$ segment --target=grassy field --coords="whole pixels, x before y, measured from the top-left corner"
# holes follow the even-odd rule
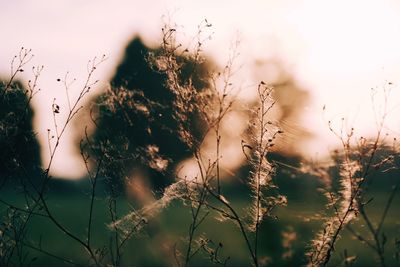
[[[288,197],[288,205],[275,211],[276,218],[267,219],[262,225],[260,241],[260,254],[261,262],[270,266],[303,266],[306,262],[304,254],[309,243],[315,233],[321,229],[323,220],[317,215],[324,213],[325,202],[316,189],[318,183],[307,177],[300,178],[288,178],[281,183],[281,189]],[[150,221],[142,233],[132,238],[124,249],[122,266],[171,266],[174,262],[174,246],[184,252],[186,248],[186,240],[190,219],[189,209],[178,202],[174,202],[156,218]],[[90,198],[87,191],[78,184],[65,190],[53,190],[48,195],[48,202],[57,219],[78,236],[84,237],[87,229]],[[42,249],[85,266],[89,265],[86,253],[76,242],[61,232],[45,218],[35,217],[30,224],[26,241],[39,247],[39,242]],[[215,246],[222,244],[219,254],[222,260],[229,257],[228,266],[250,266],[249,254],[236,226],[229,221],[219,222],[210,215],[197,234],[211,240]],[[354,238],[346,229],[336,247],[334,256],[328,266],[343,266],[343,256],[346,249],[348,256],[357,256],[357,260],[353,266],[376,266],[376,255],[364,244]],[[107,201],[100,192],[96,198],[93,219],[93,243],[100,249],[107,249],[113,234],[107,226],[110,221]],[[400,236],[400,211],[397,207],[399,200],[397,196],[384,225],[384,232],[388,239],[385,254],[389,266],[395,266],[394,255],[394,239]],[[224,186],[226,194],[237,209],[245,213],[248,193],[243,186],[228,184]],[[375,198],[368,207],[368,211],[374,221],[380,217],[389,192],[383,188],[370,192]],[[27,248],[28,258],[36,258],[29,266],[72,266],[46,254]],[[206,254],[200,251],[190,266],[213,266]],[[8,190],[2,193],[2,198],[10,200],[17,205],[23,205],[23,197]],[[120,198],[118,204],[120,217],[128,213],[131,207],[124,198]],[[369,237],[364,224],[360,220],[356,220],[353,227],[364,236]],[[2,206],[0,210],[3,214],[6,208]]]

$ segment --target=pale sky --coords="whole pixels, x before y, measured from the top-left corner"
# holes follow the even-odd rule
[[[373,134],[375,126],[370,101],[370,88],[381,89],[391,83],[392,92],[390,107],[393,113],[389,117],[388,127],[395,132],[399,132],[398,108],[400,73],[400,4],[395,0],[345,1],[296,0],[222,1],[126,1],[88,0],[84,1],[70,0],[20,0],[16,1],[0,0],[0,76],[8,76],[11,58],[24,46],[32,49],[35,57],[31,64],[45,66],[40,82],[41,91],[34,100],[35,118],[35,127],[43,149],[46,149],[46,128],[52,128],[51,113],[51,102],[55,96],[61,105],[65,104],[64,90],[56,80],[68,71],[77,79],[76,92],[85,77],[87,60],[95,56],[107,55],[108,59],[96,73],[101,82],[99,87],[104,87],[118,63],[127,43],[135,34],[139,34],[149,45],[159,44],[163,15],[168,15],[179,25],[183,42],[195,34],[197,25],[205,18],[212,23],[213,38],[205,46],[205,52],[222,66],[227,58],[230,43],[238,37],[242,40],[239,49],[241,53],[240,62],[242,69],[237,79],[245,88],[242,96],[250,95],[246,92],[263,79],[263,74],[256,70],[255,61],[278,57],[290,68],[297,81],[311,92],[311,101],[305,110],[304,121],[298,123],[316,136],[304,149],[305,156],[314,157],[317,153],[323,155],[337,143],[327,129],[326,121],[331,119],[339,121],[342,116],[348,118],[348,124],[356,127],[360,135]],[[82,167],[76,155],[76,149],[70,145],[69,136],[66,136],[54,166],[55,175],[77,177],[82,175]],[[31,74],[27,71],[20,76],[25,80],[31,79]],[[326,104],[326,115],[321,111]],[[49,153],[43,150],[43,159]]]

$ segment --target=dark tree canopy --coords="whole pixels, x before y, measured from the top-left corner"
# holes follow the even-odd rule
[[[24,178],[33,180],[37,175],[40,168],[40,155],[39,146],[32,128],[32,124],[33,112],[29,104],[27,93],[20,82],[15,82],[8,86],[4,82],[0,81],[0,184],[3,185],[6,181]]]
[[[174,95],[166,86],[166,74],[154,69],[148,61],[148,55],[156,56],[162,51],[158,48],[153,50],[145,46],[139,38],[134,38],[127,47],[122,61],[117,68],[114,76],[111,81],[111,89],[97,98],[95,102],[98,107],[97,129],[94,135],[94,143],[100,145],[101,149],[95,151],[97,159],[106,151],[109,158],[106,175],[114,182],[129,176],[136,170],[149,177],[155,188],[161,188],[173,180],[172,173],[178,162],[192,155],[190,149],[178,136],[178,126],[174,117]],[[207,71],[205,64],[197,64],[182,56],[176,56],[181,67],[179,77],[182,84],[191,82],[199,91],[208,86]],[[195,113],[191,119],[194,136],[199,137],[203,132],[201,123]]]

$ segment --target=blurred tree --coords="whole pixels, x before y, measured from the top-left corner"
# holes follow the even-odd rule
[[[95,103],[96,116],[95,123],[97,127],[93,136],[94,145],[91,154],[98,160],[103,156],[103,175],[114,184],[122,185],[125,179],[134,175],[150,177],[151,186],[156,189],[162,188],[173,180],[173,172],[179,162],[192,154],[189,147],[179,139],[178,126],[174,117],[174,95],[165,85],[167,79],[166,74],[153,68],[148,60],[148,56],[156,57],[161,52],[161,48],[151,49],[146,47],[140,39],[136,37],[127,46],[122,62],[117,68],[114,76],[111,80],[111,88],[105,93],[96,98]],[[178,63],[181,64],[179,76],[182,86],[190,83],[200,91],[209,85],[207,66],[203,63],[194,62],[184,56],[177,56]],[[195,113],[190,120],[195,137],[200,137],[204,131],[202,124]]]
[[[40,167],[40,155],[39,146],[32,128],[33,111],[30,107],[29,102],[28,92],[20,82],[14,82],[9,85],[0,80],[0,187],[9,181],[14,182],[20,179],[28,179],[33,182],[39,173]],[[29,180],[25,180],[24,185]]]
[[[290,70],[281,60],[272,58],[267,60],[257,60],[255,63],[255,76],[259,79],[265,81],[274,88],[274,98],[276,102],[277,111],[274,117],[280,127],[285,133],[284,137],[277,141],[276,147],[277,151],[286,155],[295,157],[303,154],[302,148],[302,144],[308,141],[313,137],[312,134],[303,121],[305,111],[310,100],[310,96],[308,90],[301,85],[292,74]]]

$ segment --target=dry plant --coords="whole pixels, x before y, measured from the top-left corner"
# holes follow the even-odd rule
[[[95,58],[88,62],[87,77],[76,99],[71,99],[69,95],[69,90],[74,80],[68,80],[68,73],[64,79],[57,79],[58,82],[62,82],[65,90],[68,103],[66,110],[66,119],[60,122],[59,115],[63,111],[63,107],[59,106],[54,98],[52,106],[54,129],[48,129],[48,144],[50,159],[43,171],[39,174],[38,181],[35,181],[34,173],[24,172],[24,164],[27,162],[18,162],[18,155],[15,155],[14,162],[22,172],[22,178],[20,178],[18,186],[22,188],[22,193],[24,200],[24,205],[21,207],[1,198],[1,201],[8,209],[5,219],[1,227],[1,244],[0,242],[2,266],[10,266],[15,263],[21,266],[29,264],[29,256],[25,249],[27,248],[38,251],[46,255],[74,265],[80,265],[59,255],[53,254],[43,247],[41,240],[37,240],[31,241],[26,238],[30,223],[33,217],[39,217],[44,218],[49,221],[61,232],[79,244],[88,254],[91,260],[96,266],[100,266],[100,252],[91,245],[91,232],[94,192],[91,197],[91,204],[88,216],[87,235],[85,239],[69,230],[63,221],[59,220],[50,207],[47,199],[48,184],[52,178],[50,172],[61,141],[66,130],[78,113],[82,108],[81,104],[85,96],[98,81],[93,81],[93,75],[97,68],[106,58],[104,56],[99,59]],[[11,76],[8,82],[2,88],[1,97],[6,99],[10,95],[21,89],[13,86],[18,73],[24,71],[23,67],[31,60],[33,56],[30,50],[22,48],[18,56],[14,58],[11,64]],[[40,89],[37,88],[38,80],[44,67],[32,67],[34,79],[28,81],[28,90],[22,92],[26,97],[24,109],[20,110],[15,116],[14,121],[16,125],[6,121],[5,125],[15,125],[16,129],[20,129],[19,122],[23,121],[26,115],[32,99]],[[12,179],[18,179],[20,174],[14,171]],[[93,193],[95,189],[96,182],[91,180]],[[6,114],[6,116],[1,118],[3,123],[10,114]],[[2,133],[8,134],[6,128]],[[6,145],[14,145],[11,143],[6,143]],[[31,261],[37,260],[34,257]],[[4,183],[2,176],[2,186]]]
[[[0,190],[10,184],[16,186],[18,191],[24,195],[25,201],[29,202],[32,197],[30,190],[36,184],[35,177],[38,167],[35,160],[31,158],[35,153],[35,136],[31,128],[30,121],[32,114],[30,107],[31,101],[38,91],[37,84],[43,66],[37,67],[32,67],[33,79],[28,81],[28,89],[24,89],[18,79],[18,74],[25,71],[26,65],[32,60],[33,56],[31,50],[22,47],[17,55],[13,57],[11,62],[10,77],[8,81],[0,84],[0,101],[2,105],[0,116],[0,148],[1,160],[0,167],[2,171],[0,179]],[[0,266],[11,266],[13,258],[21,266],[26,264],[27,260],[24,251],[24,244],[26,237],[28,220],[34,212],[30,213],[24,208],[17,207],[10,203],[4,199],[0,199],[0,202],[7,207],[4,217],[0,226]]]
[[[176,266],[189,266],[194,257],[203,251],[213,263],[226,266],[229,258],[221,258],[219,253],[223,246],[221,242],[216,245],[200,231],[200,226],[213,214],[220,221],[228,220],[236,224],[248,250],[253,266],[259,266],[259,237],[260,225],[265,218],[271,215],[275,207],[286,203],[286,198],[280,195],[272,179],[274,172],[275,166],[269,162],[266,157],[271,150],[278,135],[283,133],[279,128],[268,116],[274,105],[272,97],[273,89],[262,82],[258,85],[259,106],[252,113],[249,125],[249,134],[253,139],[242,143],[242,149],[252,169],[248,182],[252,195],[249,201],[249,209],[245,215],[241,215],[239,211],[223,194],[223,189],[221,185],[220,162],[222,156],[220,148],[222,140],[221,131],[221,123],[224,118],[232,109],[235,100],[231,78],[235,72],[234,61],[238,54],[233,48],[230,58],[222,71],[210,75],[210,86],[199,92],[193,85],[191,76],[185,83],[179,78],[182,66],[177,59],[179,55],[183,54],[190,57],[195,64],[201,64],[204,59],[202,55],[203,42],[210,37],[202,38],[203,30],[212,26],[206,19],[198,28],[194,48],[185,48],[176,42],[176,29],[165,25],[163,32],[162,52],[158,55],[153,55],[148,59],[158,71],[165,73],[167,78],[166,86],[174,95],[174,118],[177,122],[179,137],[190,149],[196,162],[198,175],[194,177],[179,177],[179,172],[175,183],[166,188],[162,197],[153,203],[129,214],[112,225],[124,230],[130,225],[135,225],[143,219],[149,219],[153,217],[175,200],[180,200],[190,208],[191,220],[188,231],[186,248],[181,251],[174,247],[175,262]],[[193,136],[191,119],[194,112],[198,112],[201,121],[205,122],[205,131],[200,138]],[[211,158],[202,151],[202,145],[207,135],[215,134],[215,146],[216,154],[215,158]]]
[[[177,29],[167,24],[162,30],[161,49],[152,51],[148,56],[147,63],[165,79],[165,87],[172,96],[172,103],[160,103],[149,98],[143,90],[126,88],[109,88],[106,93],[88,113],[92,122],[97,128],[103,111],[112,118],[116,114],[123,117],[127,127],[137,127],[136,117],[154,122],[172,135],[177,134],[186,151],[194,161],[197,175],[190,177],[181,174],[180,170],[171,170],[171,165],[178,166],[152,139],[145,146],[132,148],[129,136],[109,136],[111,132],[103,131],[101,138],[95,137],[87,127],[80,143],[81,157],[86,169],[89,184],[88,211],[80,232],[70,229],[66,222],[59,219],[49,203],[48,192],[54,160],[58,155],[59,147],[65,133],[79,113],[83,111],[82,102],[98,81],[93,78],[97,68],[106,58],[95,58],[88,62],[86,79],[81,86],[77,99],[70,98],[70,91],[76,81],[70,78],[68,73],[61,79],[57,79],[65,91],[66,105],[61,107],[55,98],[51,107],[53,128],[47,130],[49,161],[35,180],[19,158],[19,152],[13,150],[13,143],[3,140],[18,140],[22,136],[28,140],[34,137],[33,132],[19,126],[28,119],[30,102],[39,90],[38,83],[43,67],[32,67],[33,79],[28,82],[28,89],[23,91],[24,99],[18,106],[15,112],[2,113],[0,119],[0,148],[9,151],[10,159],[0,168],[10,171],[0,179],[0,190],[18,173],[18,189],[24,200],[23,205],[17,205],[0,196],[0,201],[6,209],[0,228],[0,266],[29,265],[37,258],[30,258],[27,250],[34,250],[47,256],[75,266],[122,266],[126,244],[143,230],[174,202],[181,202],[189,212],[190,220],[184,242],[175,243],[170,255],[176,266],[190,266],[201,254],[214,265],[228,266],[232,258],[224,254],[225,240],[217,240],[203,231],[203,226],[208,222],[222,225],[232,223],[245,246],[250,264],[254,266],[265,265],[260,246],[269,240],[261,240],[262,232],[269,229],[260,227],[269,218],[276,219],[275,212],[278,207],[287,204],[286,196],[282,195],[274,179],[277,166],[268,158],[277,140],[284,133],[270,114],[275,105],[273,88],[263,81],[257,85],[258,103],[249,110],[248,126],[240,145],[249,171],[247,177],[243,178],[250,193],[244,199],[245,209],[228,196],[223,179],[221,161],[223,156],[222,145],[225,141],[223,123],[229,113],[235,109],[237,88],[231,81],[236,72],[235,61],[238,55],[236,42],[224,67],[219,71],[210,72],[200,87],[196,85],[199,68],[207,60],[202,51],[204,44],[211,36],[208,32],[212,25],[205,19],[198,27],[198,31],[189,45],[178,44]],[[385,120],[388,114],[388,92],[384,91],[384,109],[377,112],[377,132],[374,139],[358,138],[353,128],[347,129],[343,118],[341,129],[335,130],[329,122],[330,131],[341,141],[341,149],[334,153],[334,166],[305,169],[308,174],[320,176],[325,183],[325,193],[328,211],[322,228],[312,240],[306,255],[309,266],[326,266],[330,263],[338,241],[345,230],[372,250],[376,255],[381,266],[387,266],[386,254],[387,238],[384,232],[384,224],[399,188],[399,182],[392,188],[379,219],[375,222],[367,208],[372,201],[367,194],[374,175],[397,170],[397,141],[393,138],[393,145],[389,146],[389,138],[385,133]],[[118,205],[121,194],[117,181],[128,181],[132,165],[138,161],[150,169],[171,177],[171,184],[165,187],[158,198],[139,206],[135,202],[128,214],[121,214]],[[50,251],[41,240],[30,240],[28,236],[30,223],[37,217],[44,219],[77,245],[88,256],[83,264]],[[106,184],[109,242],[100,246],[94,240],[96,198],[101,194],[100,184]],[[16,85],[16,77],[32,59],[31,51],[23,48],[12,61],[10,79],[0,87],[0,101],[9,100],[20,89]],[[290,258],[298,235],[290,226],[283,234],[283,258]],[[367,234],[362,234],[351,224],[357,219],[366,224]],[[344,266],[351,266],[358,258],[350,256],[346,248],[343,257]],[[214,155],[205,152],[204,146],[210,139],[214,143]],[[396,251],[395,258],[399,261],[400,242],[396,239],[395,247]],[[170,107],[173,111],[167,117],[157,116]],[[333,177],[331,168],[337,168],[339,173],[337,182]],[[200,125],[201,131],[194,131],[194,125]],[[150,126],[146,131],[150,137],[153,131]],[[18,129],[25,129],[22,134]],[[65,114],[64,120],[60,115]]]
[[[385,246],[388,240],[383,231],[383,226],[389,210],[393,203],[393,199],[399,187],[399,182],[392,188],[379,220],[374,223],[366,207],[374,200],[368,194],[369,188],[373,180],[387,172],[399,170],[395,159],[398,153],[398,146],[395,138],[390,140],[389,134],[385,133],[385,121],[390,111],[388,100],[390,92],[385,86],[383,90],[383,107],[379,111],[376,104],[377,92],[373,89],[371,93],[372,103],[375,115],[377,130],[375,137],[371,139],[356,136],[354,128],[346,129],[346,120],[342,117],[341,128],[336,131],[331,125],[331,121],[328,122],[330,131],[337,137],[341,144],[341,150],[334,150],[334,166],[339,168],[338,189],[336,193],[330,181],[325,189],[325,194],[328,201],[327,210],[333,210],[333,214],[327,217],[322,230],[315,237],[310,246],[310,251],[306,254],[309,258],[309,266],[326,266],[330,261],[337,242],[346,228],[355,238],[368,246],[378,257],[380,266],[387,266],[385,262]],[[367,226],[368,234],[362,234],[353,228],[351,223],[357,219],[362,221]],[[345,249],[344,258],[344,265],[349,266],[358,258],[349,255]],[[320,172],[324,180],[331,175],[328,168]]]

